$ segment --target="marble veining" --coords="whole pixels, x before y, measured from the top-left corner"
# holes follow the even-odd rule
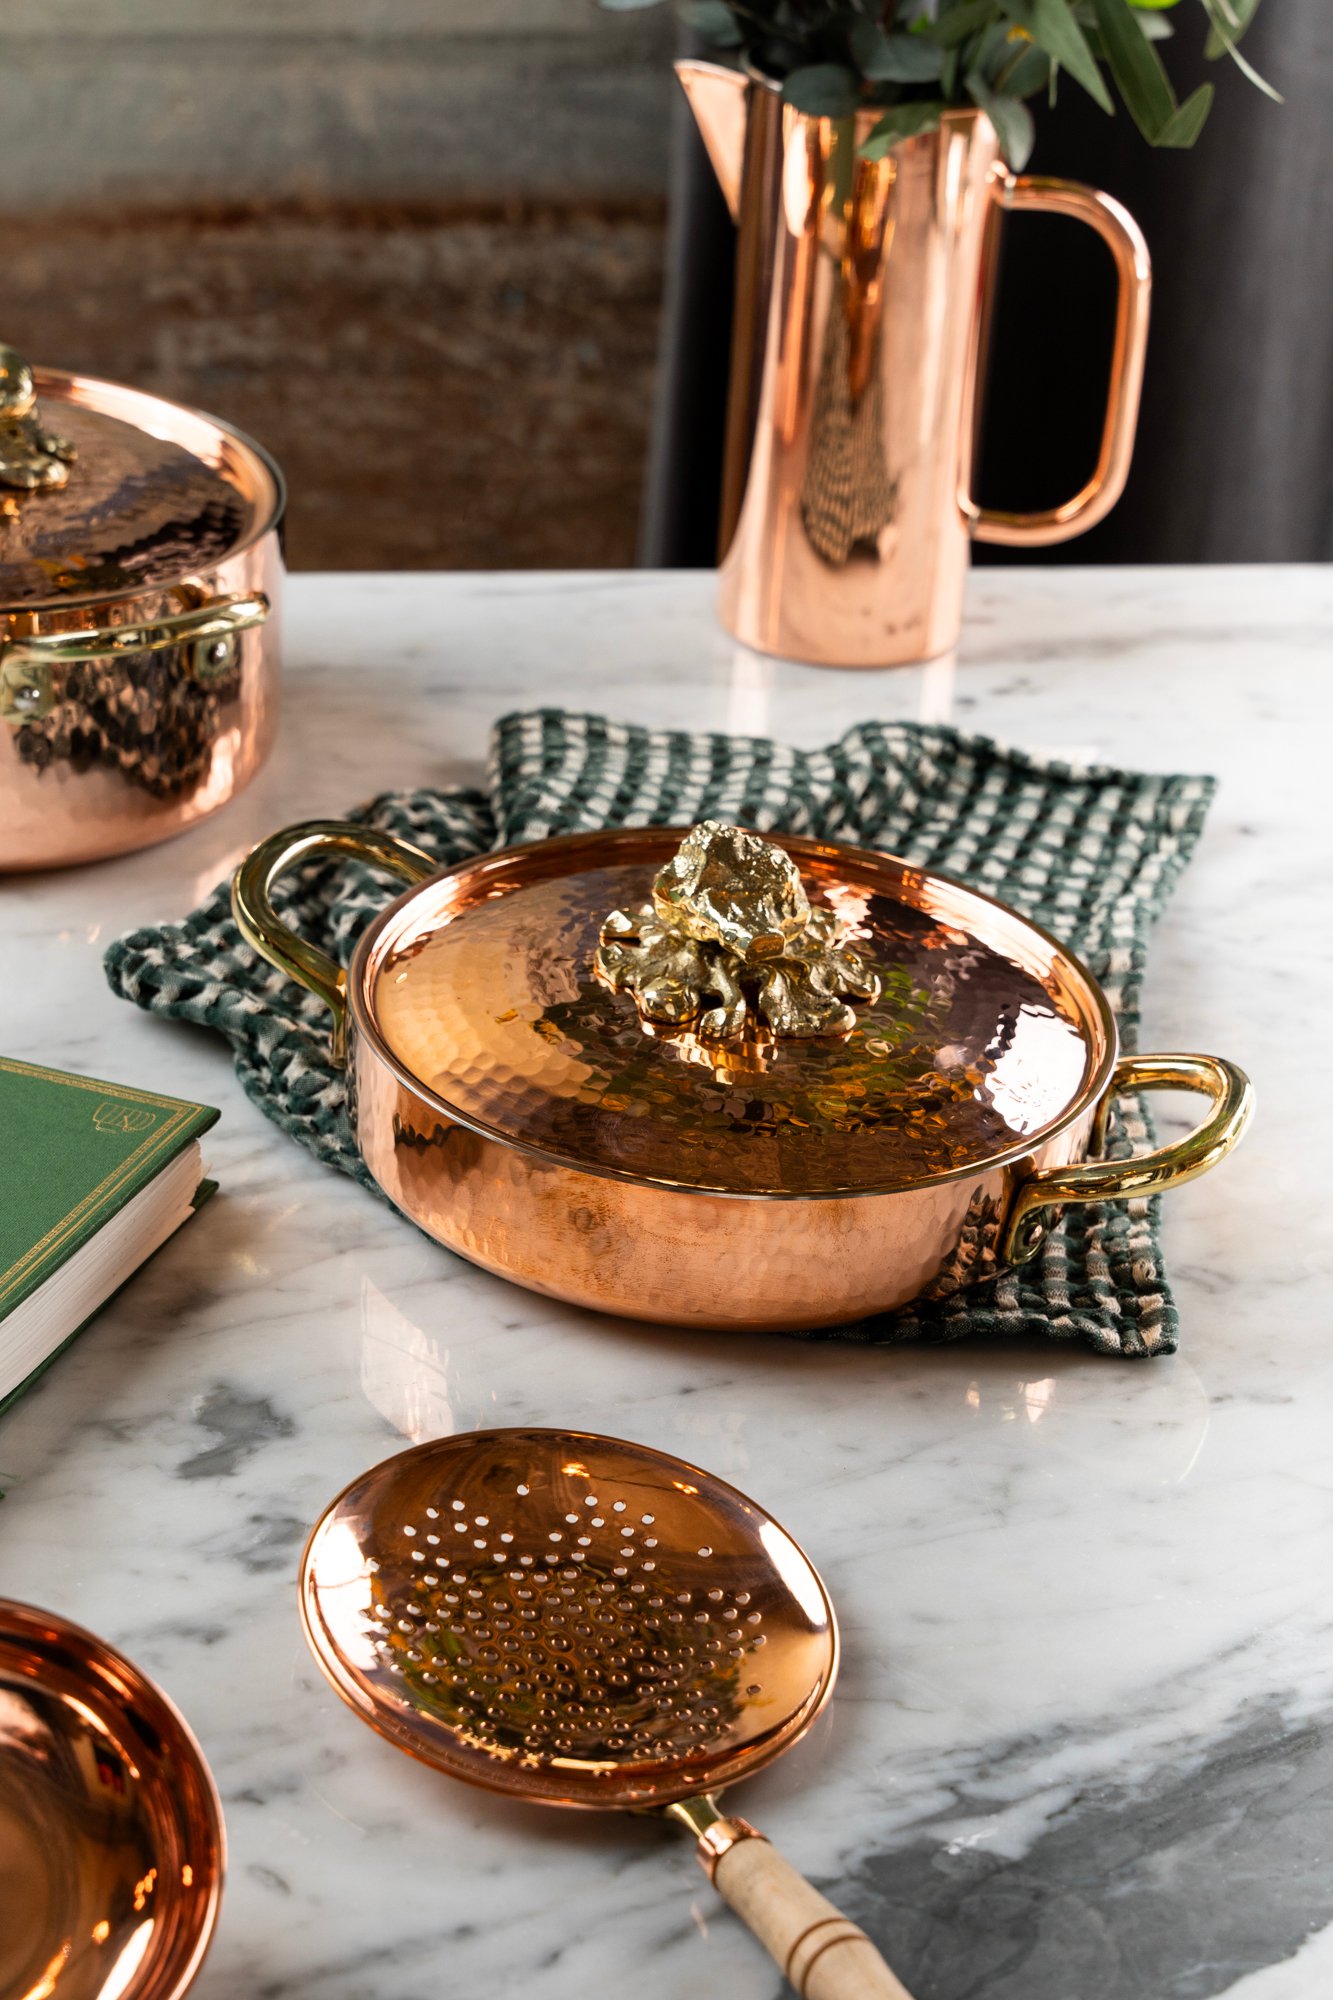
[[[1333,1976],[1333,1908],[1324,1838],[1333,1773],[1333,1472],[1330,1457],[1332,1259],[1321,1177],[1328,952],[1314,908],[1333,861],[1325,769],[1333,579],[1315,569],[979,572],[957,657],[887,674],[811,672],[739,652],[713,625],[705,576],[300,577],[291,586],[285,719],[275,762],[230,810],[171,845],[120,863],[0,883],[5,1052],[171,1089],[223,1107],[208,1150],[223,1190],[0,1427],[0,1592],[55,1607],[104,1633],[162,1681],[198,1732],[224,1794],[232,1861],[217,1942],[196,1990],[201,2000],[437,2000],[441,1991],[558,2000],[631,1986],[645,2000],[703,1991],[774,2000],[777,1975],[708,1889],[683,1838],[657,1822],[541,1813],[447,1783],[368,1734],[324,1686],[299,1634],[292,1578],[306,1528],[348,1478],[409,1440],[493,1422],[567,1423],[622,1433],[695,1459],[756,1495],[810,1550],[838,1605],[845,1643],[841,1690],[809,1739],[734,1800],[871,1930],[921,2000],[1306,2000]],[[243,1098],[221,1044],[111,1000],[99,956],[119,929],[186,909],[277,823],[336,811],[391,785],[475,780],[493,716],[541,700],[821,743],[865,715],[953,720],[1045,753],[1219,774],[1221,794],[1149,961],[1142,1046],[1216,1049],[1252,1071],[1261,1107],[1250,1139],[1225,1169],[1171,1197],[1165,1239],[1183,1317],[1179,1358],[1131,1365],[1034,1345],[905,1351],[651,1328],[589,1317],[471,1270],[280,1137]]]

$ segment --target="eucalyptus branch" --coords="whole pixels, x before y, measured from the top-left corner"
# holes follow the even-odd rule
[[[1157,45],[1172,32],[1167,16],[1182,0],[677,0],[682,17],[723,55],[773,79],[793,106],[813,116],[844,117],[862,108],[879,111],[868,152],[883,152],[900,139],[933,128],[947,107],[977,105],[991,117],[1011,165],[1021,166],[1032,143],[1032,117],[1023,100],[1045,89],[1053,102],[1057,78],[1065,73],[1110,115],[1117,99],[1152,146],[1191,147],[1205,125],[1214,87],[1204,83],[1179,103]],[[1227,57],[1257,89],[1280,103],[1280,96],[1239,51],[1238,42],[1258,10],[1260,0],[1201,0],[1210,59]],[[600,0],[617,12],[659,4],[659,0]]]

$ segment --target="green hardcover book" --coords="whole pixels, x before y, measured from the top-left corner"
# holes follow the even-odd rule
[[[126,1086],[0,1058],[0,1416],[97,1312],[213,1190],[205,1179],[198,1138],[218,1119],[217,1110]]]

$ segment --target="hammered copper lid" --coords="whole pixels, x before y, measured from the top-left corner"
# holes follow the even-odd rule
[[[215,566],[268,530],[282,509],[282,488],[277,470],[257,446],[214,420],[175,403],[111,383],[49,370],[29,369],[11,349],[0,348],[0,610],[28,611],[110,599],[176,583]]]
[[[1055,940],[990,898],[882,855],[776,835],[832,945],[871,973],[872,995],[829,1002],[852,1023],[844,1033],[775,1035],[752,1007],[743,1030],[721,1041],[700,1032],[700,1015],[675,1026],[646,1021],[631,990],[615,990],[606,970],[632,913],[645,907],[682,840],[681,829],[649,829],[564,837],[470,864],[400,898],[368,937],[352,985],[355,1014],[404,1078],[454,1120],[581,1169],[743,1196],[822,1195],[884,1191],[971,1172],[1026,1152],[1101,1096],[1114,1054],[1114,1030],[1100,989]]]

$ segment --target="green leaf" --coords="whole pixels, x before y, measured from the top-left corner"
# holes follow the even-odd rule
[[[965,79],[965,86],[974,103],[989,117],[996,131],[1006,161],[1013,171],[1021,171],[1031,154],[1035,135],[1032,115],[1025,104],[1010,96],[992,91],[983,78],[974,73]]]
[[[1259,0],[1228,0],[1228,31],[1232,48],[1238,43],[1258,10]],[[1214,61],[1229,52],[1227,42],[1214,26],[1210,30],[1205,46],[1205,55]]]
[[[857,80],[852,71],[838,64],[820,63],[796,68],[786,78],[782,92],[784,100],[798,110],[812,116],[837,118],[850,115],[858,106]]]
[[[1024,36],[1018,35],[1008,23],[1001,19],[976,39],[967,51],[966,73],[978,73],[994,88],[1006,69],[1025,51],[1036,46]]]
[[[1247,79],[1274,102],[1283,103],[1282,97],[1243,56],[1236,45],[1236,36],[1227,18],[1236,4],[1236,0],[1204,0],[1205,10],[1213,24],[1209,39],[1210,50],[1214,36],[1220,41],[1223,51],[1229,55]]]
[[[1100,107],[1109,114],[1113,112],[1113,104],[1087,40],[1065,0],[1002,0],[1003,12],[1082,86]]]
[[[943,49],[918,35],[902,33],[888,34],[874,21],[864,17],[853,24],[849,34],[850,48],[863,76],[868,80],[907,83],[935,81],[941,76],[944,58]]]
[[[1140,30],[1149,41],[1165,41],[1173,38],[1175,33],[1174,25],[1167,18],[1155,13],[1148,13],[1139,20]],[[1136,4],[1136,0],[1131,0],[1131,4]]]
[[[963,0],[961,4],[941,14],[935,23],[920,30],[923,36],[945,49],[956,48],[975,33],[980,32],[999,16],[999,0]]]
[[[900,141],[937,128],[945,106],[939,101],[906,103],[893,107],[879,119],[859,148],[861,157],[868,160],[881,159]]]
[[[680,0],[677,11],[682,21],[717,47],[730,48],[739,46],[745,38],[732,10],[724,0]]]
[[[610,11],[635,11],[659,4],[659,0],[599,0],[599,4],[604,8]]]
[[[1018,99],[1030,97],[1045,89],[1051,73],[1051,63],[1045,52],[1030,43],[1000,79],[1000,87],[1005,95]]]
[[[1148,41],[1127,0],[1094,0],[1097,18],[1114,79],[1132,118],[1150,144],[1159,144],[1159,135],[1178,113],[1174,95],[1159,56]]]
[[[1160,146],[1187,150],[1194,145],[1209,115],[1213,98],[1213,84],[1206,83],[1199,86],[1185,101],[1162,129],[1155,143]]]

